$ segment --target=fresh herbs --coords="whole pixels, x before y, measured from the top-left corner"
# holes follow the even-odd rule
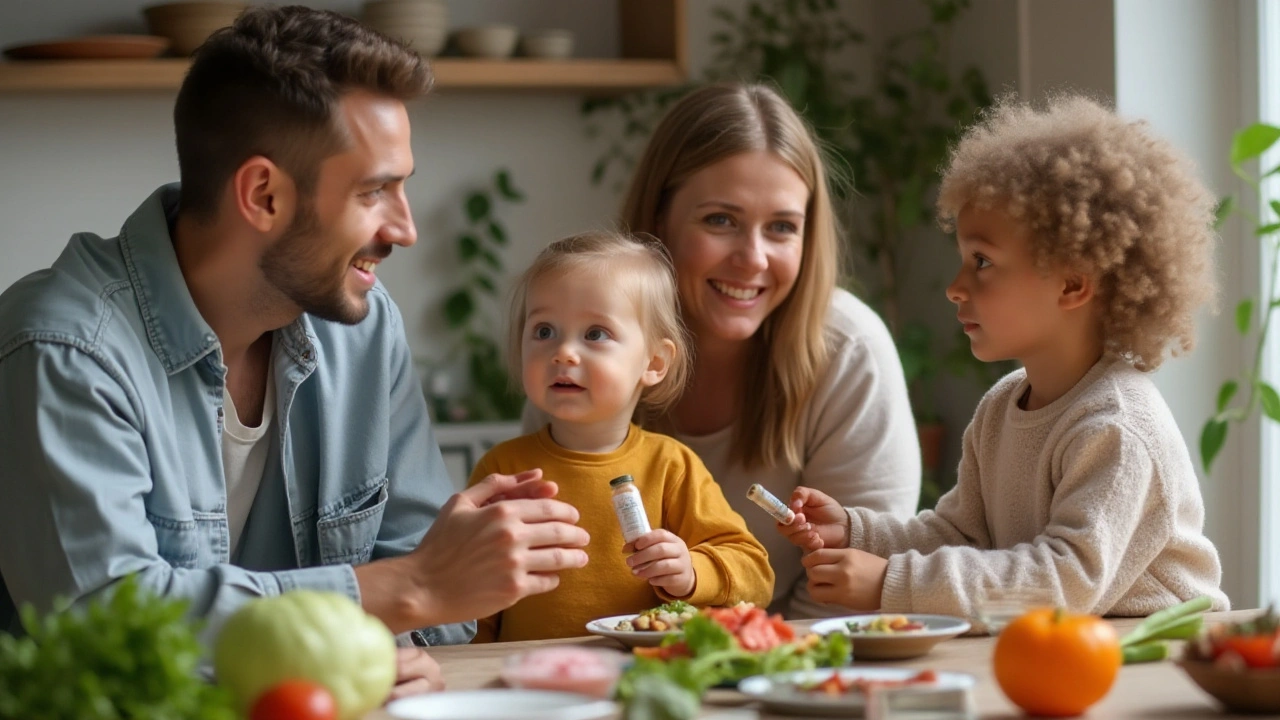
[[[203,681],[196,670],[203,650],[185,616],[187,603],[151,596],[130,578],[120,582],[111,597],[94,600],[82,609],[69,609],[65,601],[42,619],[31,605],[21,609],[22,625],[28,635],[18,638],[0,632],[0,718],[40,718],[44,720],[128,720],[133,719],[196,720],[235,720],[225,692]]]

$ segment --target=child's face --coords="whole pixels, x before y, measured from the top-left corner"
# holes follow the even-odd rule
[[[948,299],[957,305],[957,316],[970,340],[974,357],[987,362],[1015,359],[1024,363],[1040,354],[1056,352],[1064,312],[1060,304],[1066,280],[1061,272],[1040,270],[1035,264],[1028,229],[1001,210],[976,208],[970,204],[958,214],[956,236],[962,264],[955,278],[946,290]]]
[[[642,389],[657,383],[665,376],[668,359],[664,348],[650,349],[634,303],[615,284],[591,273],[571,271],[540,278],[529,287],[526,299],[527,313],[522,341],[523,385],[530,402],[554,418],[577,424],[631,419]]]

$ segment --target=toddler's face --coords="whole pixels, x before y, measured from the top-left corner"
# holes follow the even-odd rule
[[[527,313],[522,342],[523,387],[531,403],[558,420],[581,424],[631,418],[642,389],[663,379],[666,365],[649,349],[634,302],[613,283],[595,274],[571,271],[538,279],[529,288],[526,300]]]
[[[948,299],[957,305],[957,316],[970,340],[972,352],[978,359],[989,362],[1012,359],[1025,363],[1038,355],[1057,352],[1063,313],[1059,302],[1067,278],[1059,271],[1043,271],[1036,267],[1028,229],[1001,210],[976,208],[970,204],[958,214],[956,234],[962,266],[946,291]]]

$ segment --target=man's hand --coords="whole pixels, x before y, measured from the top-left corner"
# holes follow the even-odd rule
[[[690,597],[696,586],[696,577],[686,543],[678,536],[666,530],[654,529],[624,547],[624,552],[636,551],[626,561],[635,576],[646,579],[651,585],[662,588],[670,595],[677,598]]]
[[[355,568],[364,608],[381,619],[396,633],[427,626],[465,621],[498,613],[524,597],[553,590],[559,583],[558,571],[583,567],[588,559],[583,549],[591,539],[585,530],[575,526],[580,516],[573,506],[540,495],[555,486],[540,481],[540,469],[513,476],[493,475],[451,497],[417,548],[403,557],[383,560]],[[497,496],[513,498],[500,502],[490,502]]]
[[[407,696],[445,689],[445,684],[441,670],[437,662],[422,649],[417,647],[398,647],[396,651],[397,674],[394,686],[387,700],[387,702]]]
[[[820,549],[802,556],[802,563],[807,571],[808,582],[807,587],[813,599],[819,602],[842,605],[859,610],[870,611],[879,610],[888,561],[882,558],[857,549]]]
[[[789,506],[797,515],[790,525],[777,525],[778,531],[792,543],[807,553],[823,548],[845,548],[847,544],[850,520],[844,507],[825,493],[801,485],[793,491]]]

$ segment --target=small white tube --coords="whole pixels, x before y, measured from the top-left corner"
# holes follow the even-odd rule
[[[748,487],[747,497],[764,510],[778,522],[784,525],[789,525],[795,520],[795,513],[785,504],[761,485],[757,483]]]

